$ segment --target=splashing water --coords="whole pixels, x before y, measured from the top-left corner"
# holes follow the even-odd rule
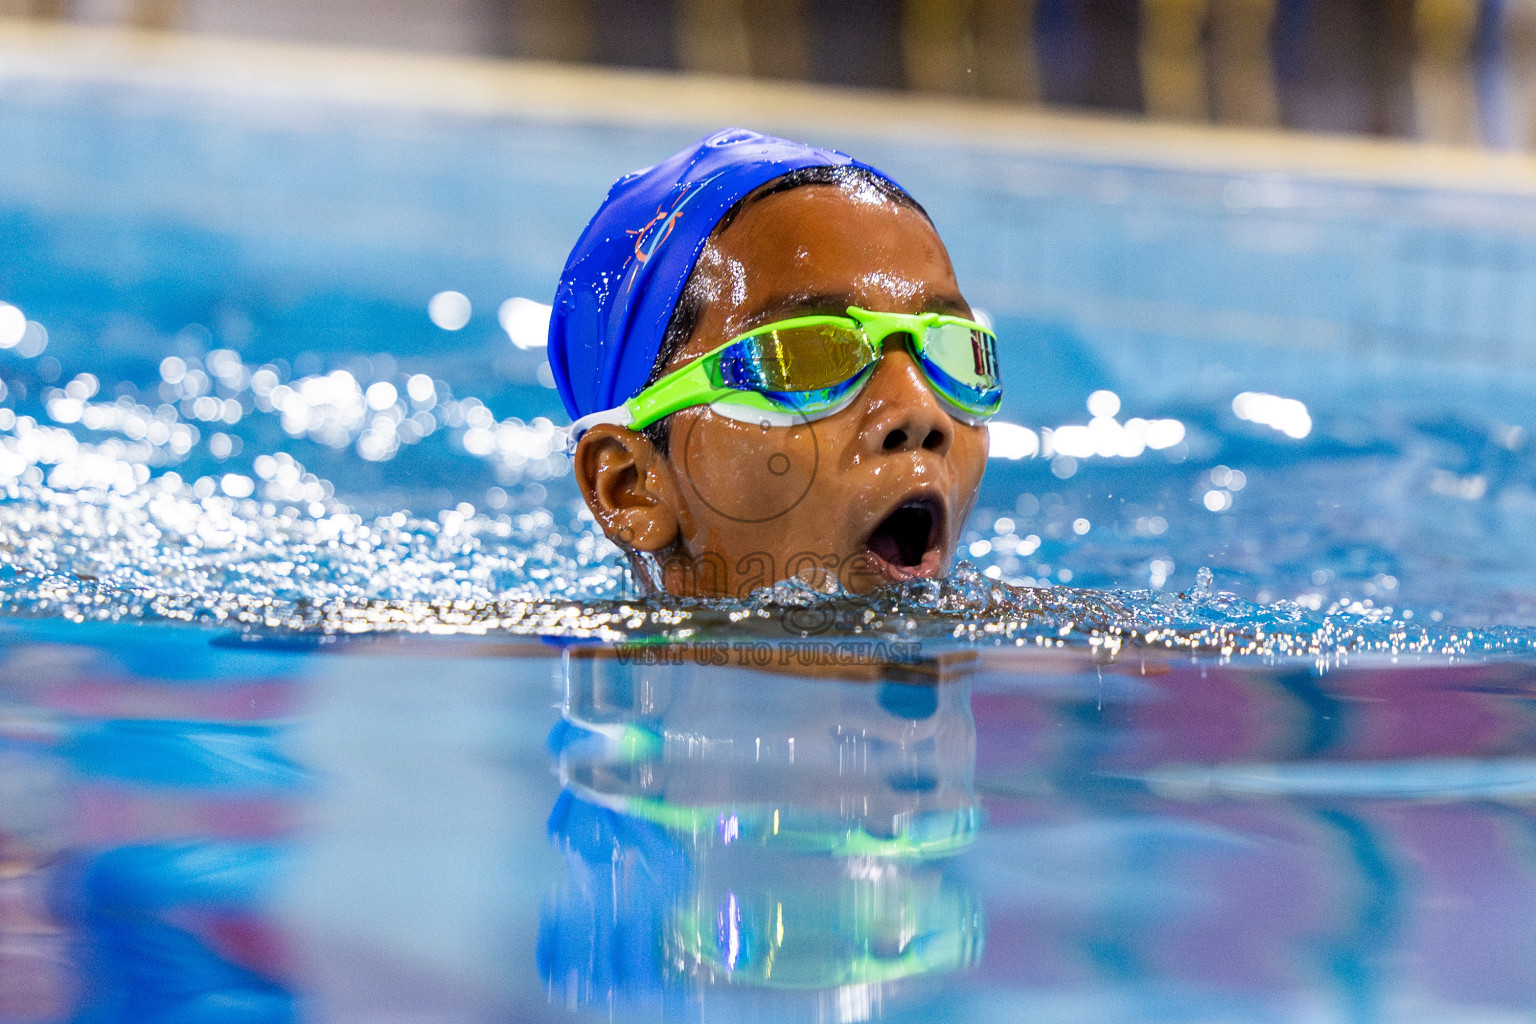
[[[297,441],[356,452],[361,464],[391,461],[406,446],[446,436],[510,487],[567,475],[562,431],[545,418],[497,420],[480,400],[454,397],[447,385],[423,376],[367,382],[342,369],[290,379],[273,366],[250,366],[226,349],[200,359],[168,357],[160,363],[159,407],[141,404],[138,388],[95,402],[102,381],[83,373],[61,388],[32,384],[36,417],[0,406],[0,609],[9,614],[87,620],[160,619],[270,631],[328,634],[384,631],[508,633],[608,640],[861,637],[939,645],[1089,645],[1111,657],[1123,647],[1320,659],[1363,653],[1481,656],[1524,654],[1536,649],[1536,630],[1419,626],[1387,609],[1338,604],[1325,610],[1287,601],[1260,606],[1214,590],[1214,575],[1203,567],[1186,593],[1011,586],[961,562],[944,581],[917,581],[864,596],[820,592],[791,580],[741,600],[696,601],[645,592],[578,502],[545,501],[494,517],[463,504],[428,518],[399,512],[365,518],[337,499],[335,487],[282,450],[250,459],[251,477],[234,471],[186,482],[175,469],[207,452],[218,462],[260,437],[259,419]]]
[[[85,443],[65,430],[20,419],[1,437],[0,608],[8,614],[99,621],[157,619],[320,634],[383,631],[510,633],[604,640],[859,637],[953,645],[1090,645],[1112,656],[1124,645],[1234,655],[1329,657],[1360,653],[1470,655],[1519,654],[1536,650],[1536,631],[1433,629],[1392,616],[1389,609],[1314,611],[1289,601],[1262,607],[1213,590],[1213,573],[1201,568],[1194,588],[1180,594],[1015,587],[987,578],[964,560],[943,581],[916,581],[864,595],[825,593],[791,580],[741,600],[700,601],[638,594],[615,549],[575,514],[562,530],[548,509],[497,517],[448,511],[434,521],[398,513],[366,520],[333,500],[310,515],[251,497],[199,493],[172,472],[152,478],[144,455],[121,442]],[[306,475],[288,472],[303,487]]]

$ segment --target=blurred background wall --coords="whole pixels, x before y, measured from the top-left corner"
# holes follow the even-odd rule
[[[661,69],[984,97],[1005,103],[1114,111],[1156,119],[1374,135],[1523,150],[1536,146],[1536,0],[478,0],[0,0],[0,15],[626,67]]]

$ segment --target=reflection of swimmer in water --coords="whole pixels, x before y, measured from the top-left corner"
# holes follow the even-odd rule
[[[882,583],[944,574],[977,492],[988,451],[984,423],[1001,401],[994,339],[961,296],[946,250],[921,207],[881,173],[840,153],[729,129],[617,183],[575,247],[560,282],[550,333],[550,361],[564,402],[575,421],[574,472],[603,531],[653,572],[653,583],[677,594],[736,595],[790,576],[864,592]]]
[[[602,649],[573,649],[566,655],[563,718],[550,738],[563,786],[548,827],[568,866],[567,884],[544,906],[538,967],[549,988],[573,1002],[607,1004],[694,992],[689,1019],[822,1019],[827,1007],[915,996],[937,980],[976,963],[984,934],[978,901],[953,858],[973,842],[979,818],[972,786],[976,733],[969,702],[969,662],[859,668],[836,679],[684,664],[637,665]],[[753,1014],[731,999],[756,999]]]

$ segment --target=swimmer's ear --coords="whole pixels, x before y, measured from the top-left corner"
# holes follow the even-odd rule
[[[609,538],[624,547],[640,551],[662,551],[676,542],[680,531],[675,481],[667,461],[643,434],[612,425],[600,424],[592,428],[579,440],[573,461],[574,474],[591,513]]]

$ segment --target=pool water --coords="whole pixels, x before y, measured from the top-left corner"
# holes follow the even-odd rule
[[[1173,169],[980,142],[916,146],[896,132],[827,139],[892,172],[934,214],[970,298],[998,324],[1007,397],[961,566],[949,583],[855,598],[784,586],[726,607],[646,600],[578,503],[545,361],[505,300],[548,298],[568,247],[610,181],[713,128],[484,116],[0,74],[0,603],[0,1021],[925,1020],[1505,1021],[1533,1006],[1536,746],[1529,714],[1536,640],[1536,199],[1464,189]],[[461,330],[434,324],[428,302],[453,290],[472,308]]]
[[[1536,836],[1528,807],[1536,792],[1528,664],[1398,665],[1368,661],[1320,675],[1306,666],[1135,657],[1104,665],[1083,650],[985,649],[909,666],[863,665],[811,672],[626,656],[614,649],[461,638],[350,637],[320,647],[186,627],[25,622],[5,625],[0,975],[7,1021],[509,1020],[972,1020],[1497,1021],[1523,1019],[1536,996]]]

